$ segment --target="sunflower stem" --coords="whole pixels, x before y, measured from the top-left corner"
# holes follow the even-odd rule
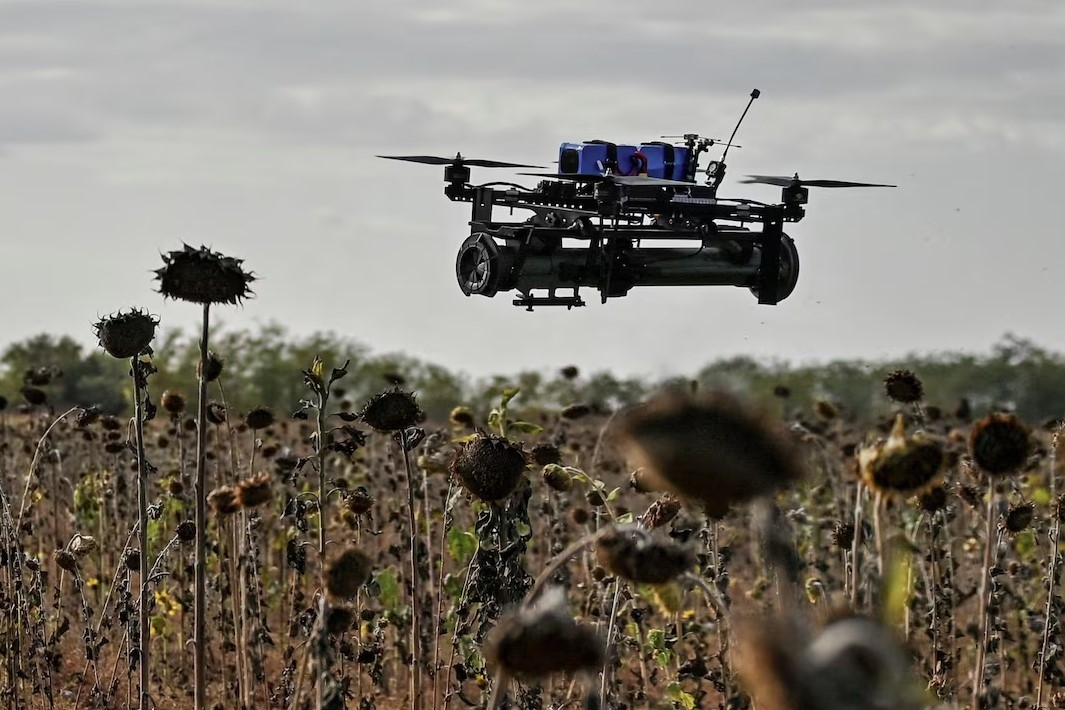
[[[1056,583],[1059,575],[1058,565],[1060,538],[1060,516],[1058,508],[1060,504],[1057,498],[1056,483],[1056,473],[1060,463],[1057,458],[1059,438],[1065,434],[1065,428],[1059,427],[1054,436],[1050,450],[1049,473],[1050,500],[1054,508],[1052,528],[1049,535],[1051,548],[1047,577],[1047,595],[1041,644],[1038,659],[1039,665],[1036,694],[1036,708],[1042,707],[1045,679],[1046,657],[1049,644]]]
[[[986,514],[985,542],[980,582],[980,604],[978,616],[979,631],[977,637],[976,661],[973,674],[973,683],[971,704],[972,710],[980,710],[984,676],[984,668],[987,642],[989,594],[988,584],[991,564],[994,526],[994,512],[997,499],[997,489],[994,481],[990,481]]]
[[[131,357],[131,371],[134,381],[135,405],[134,409],[138,475],[137,484],[139,529],[138,534],[140,550],[139,561],[139,658],[140,683],[139,704],[140,710],[148,710],[150,691],[150,622],[148,602],[149,567],[148,561],[147,510],[147,468],[144,443],[143,414],[144,383],[141,375],[138,357]]]
[[[194,615],[194,710],[204,710],[206,705],[206,489],[207,379],[209,320],[210,303],[205,303],[203,307],[202,326],[200,342],[200,371],[198,381],[197,442],[194,491],[195,505]]]
[[[411,646],[412,660],[410,676],[411,710],[421,710],[420,688],[420,670],[421,666],[420,649],[420,609],[418,576],[417,543],[418,534],[416,526],[412,466],[408,450],[405,430],[399,430],[396,434],[396,439],[399,443],[403,455],[408,503],[407,509],[410,534],[410,557],[412,620],[411,631]]]

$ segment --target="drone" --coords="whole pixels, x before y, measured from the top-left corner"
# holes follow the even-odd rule
[[[761,305],[776,305],[792,294],[799,279],[799,256],[793,239],[783,232],[783,225],[803,219],[810,188],[897,187],[883,184],[754,174],[739,182],[775,185],[783,188],[779,204],[718,196],[725,174],[727,153],[739,128],[759,93],[755,88],[727,143],[690,133],[632,146],[599,140],[560,144],[556,172],[522,172],[518,175],[541,178],[534,189],[506,181],[471,184],[471,167],[547,170],[539,166],[493,160],[414,155],[375,156],[385,159],[444,166],[444,193],[451,201],[471,203],[470,233],[459,248],[455,266],[458,284],[465,296],[518,292],[512,303],[530,310],[540,306],[584,307],[581,288],[597,289],[603,304],[639,286],[731,286],[749,289]],[[495,208],[528,210],[533,214],[523,221],[499,221],[493,214]],[[700,171],[699,157],[717,145],[724,145],[723,154]],[[663,246],[677,242],[693,242],[690,246]]]

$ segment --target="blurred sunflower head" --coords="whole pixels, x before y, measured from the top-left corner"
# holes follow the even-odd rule
[[[782,489],[805,477],[803,459],[783,430],[765,414],[748,407],[733,396],[723,393],[696,395],[674,391],[661,395],[628,410],[619,417],[618,434],[620,445],[637,468],[642,469],[639,484],[641,489],[672,493],[701,507],[708,516],[716,518],[724,516],[732,506]]]
[[[592,625],[578,623],[568,610],[565,594],[560,588],[549,588],[531,607],[521,607],[505,615],[489,634],[485,648],[485,657],[492,672],[505,671],[516,678],[531,680],[543,678],[558,673],[589,671],[601,668],[604,658],[604,644]]]
[[[973,423],[968,439],[968,448],[973,461],[982,471],[992,477],[999,477],[1016,473],[1025,465],[1032,448],[1030,430],[1015,414],[995,412]]]

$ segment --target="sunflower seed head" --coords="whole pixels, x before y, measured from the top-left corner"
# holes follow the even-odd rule
[[[243,260],[225,256],[204,246],[196,249],[186,244],[183,249],[170,252],[163,256],[164,267],[155,271],[159,284],[159,292],[167,298],[202,304],[236,304],[253,295],[249,287],[256,277],[243,269]]]
[[[127,313],[120,312],[102,319],[93,325],[94,332],[101,346],[110,356],[121,359],[127,359],[135,357],[147,350],[155,335],[160,320],[139,309],[132,309]]]

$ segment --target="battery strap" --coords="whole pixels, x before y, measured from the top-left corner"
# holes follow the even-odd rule
[[[617,145],[608,141],[600,140],[593,140],[588,143],[593,144],[605,145],[607,152],[607,167],[612,167],[613,169],[620,170],[618,163]]]

